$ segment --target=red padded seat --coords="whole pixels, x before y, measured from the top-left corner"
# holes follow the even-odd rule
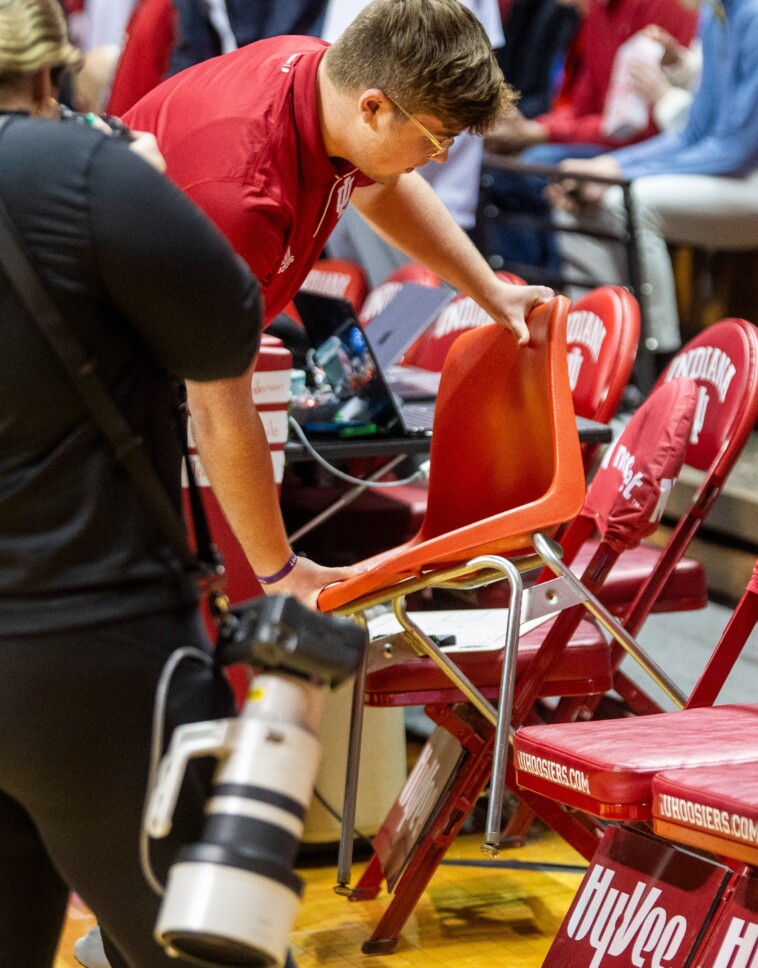
[[[645,542],[623,554],[613,566],[597,596],[613,615],[622,617],[628,609],[641,585],[650,575],[659,562],[662,549]],[[706,574],[703,566],[700,562],[690,558],[680,558],[651,609],[652,613],[704,609],[708,603]],[[508,591],[505,585],[493,585],[479,591],[479,602],[482,607],[503,607],[507,605]],[[599,543],[596,539],[588,539],[579,550],[571,564],[572,571],[580,576],[596,551]]]
[[[515,736],[515,761],[518,785],[548,797],[608,819],[625,820],[650,819],[652,810],[652,782],[655,774],[668,770],[754,761],[758,753],[758,703],[696,708],[635,718],[529,727],[520,730]]]
[[[667,771],[658,774],[653,781],[653,814],[656,832],[662,836],[758,866],[758,749],[754,749],[754,762]]]
[[[613,566],[598,596],[613,614],[621,616],[628,609],[640,587],[657,566],[661,556],[661,549],[646,542],[625,553]],[[699,561],[684,557],[679,559],[652,608],[652,612],[669,612],[705,608],[708,602],[705,570]],[[598,542],[590,538],[578,552],[571,566],[576,574],[581,575],[597,548]]]
[[[419,657],[370,673],[366,680],[365,703],[374,706],[417,705],[433,703],[449,704],[466,701],[464,696],[452,686],[450,680],[432,660]],[[540,691],[541,696],[586,694],[589,682],[598,693],[606,691],[612,682],[608,647],[602,634],[591,621],[583,621],[561,657],[548,672],[546,681]],[[504,653],[501,648],[455,652],[454,658],[462,673],[473,682],[487,699],[497,699],[499,693]],[[548,622],[525,635],[519,640],[516,677],[522,676],[553,624]]]

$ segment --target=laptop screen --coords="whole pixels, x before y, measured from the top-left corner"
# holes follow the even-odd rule
[[[308,433],[329,433],[344,436],[363,433],[402,433],[396,404],[382,376],[351,305],[348,300],[302,292],[296,295],[295,301],[313,349],[313,360],[317,368],[323,372],[325,386],[308,398],[302,412],[298,412],[297,402],[293,401],[294,415]]]

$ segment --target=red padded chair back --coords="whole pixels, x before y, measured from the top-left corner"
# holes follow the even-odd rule
[[[436,372],[441,372],[448,353],[454,342],[463,333],[494,322],[491,318],[471,297],[459,295],[443,309],[435,323],[409,348],[404,357],[404,365],[412,365]]]
[[[696,380],[700,387],[700,399],[686,460],[687,464],[699,470],[708,471],[712,483],[720,487],[740,453],[758,418],[758,328],[743,319],[729,318],[711,325],[684,346],[671,361],[659,380],[659,384],[680,377],[688,377]]]
[[[359,265],[345,260],[331,259],[325,259],[317,262],[308,274],[302,285],[303,290],[329,296],[348,298],[356,312],[360,312],[368,291],[368,285],[364,271]]]
[[[640,328],[640,310],[636,299],[629,291],[620,287],[608,285],[596,288],[572,305],[568,318],[567,343],[570,382],[575,411],[579,416],[606,423],[613,417],[617,409],[624,389],[629,382],[639,340]]]
[[[515,285],[529,285],[524,278],[514,273],[502,270],[498,270],[495,274],[498,278],[504,282]]]
[[[678,561],[683,555],[714,502],[758,419],[758,328],[743,319],[728,318],[713,324],[684,346],[675,356],[657,382],[656,387],[678,378],[693,378],[699,386],[699,400],[684,463],[706,473],[689,506],[680,518],[655,567],[638,589],[624,619],[624,624],[632,635],[637,634]]]
[[[440,286],[442,282],[441,278],[433,271],[420,263],[410,262],[393,271],[383,282],[396,282],[400,283],[413,282],[421,285],[434,286]]]
[[[455,339],[464,332],[492,322],[491,317],[469,296],[460,295],[443,310],[435,324],[427,330],[407,351],[403,360],[403,364],[416,366],[435,372],[441,372],[446,356]],[[525,281],[515,274],[502,271],[497,271],[496,276],[505,282],[514,285],[526,285]]]
[[[605,543],[618,554],[637,545],[656,530],[663,514],[668,497],[677,479],[684,461],[698,400],[699,389],[694,380],[676,380],[658,387],[635,413],[615,443],[607,449],[602,462],[588,489],[583,514],[591,516]]]
[[[668,496],[681,470],[698,401],[698,386],[693,380],[675,381],[657,389],[634,415],[614,445],[607,450],[604,460],[588,490],[582,512],[563,537],[564,561],[570,564],[577,550],[596,527],[602,536],[601,543],[580,578],[586,588],[597,594],[617,558],[637,545],[656,529]],[[576,608],[560,615],[549,632],[541,649],[518,684],[514,698],[513,723],[520,726],[540,691],[543,680],[559,655],[563,644],[571,638],[582,617],[582,608]]]

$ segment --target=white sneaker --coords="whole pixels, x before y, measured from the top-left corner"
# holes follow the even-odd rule
[[[96,925],[83,937],[74,944],[74,955],[78,963],[85,968],[111,968],[104,951],[100,927]]]

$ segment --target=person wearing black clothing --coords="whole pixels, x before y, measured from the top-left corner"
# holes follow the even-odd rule
[[[177,647],[211,650],[198,616],[196,589],[156,525],[148,518],[131,479],[118,462],[34,320],[28,316],[6,274],[0,269],[0,862],[0,965],[10,968],[51,968],[70,890],[76,891],[98,916],[112,968],[155,968],[186,963],[168,958],[151,937],[160,902],[143,879],[139,859],[139,831],[148,771],[153,701],[161,669]],[[95,361],[101,378],[144,446],[176,509],[180,510],[180,443],[174,378],[221,382],[244,373],[257,351],[262,316],[257,282],[220,234],[183,194],[131,150],[129,142],[82,124],[47,120],[56,68],[76,61],[51,0],[0,0],[0,196],[21,242],[64,319]],[[180,663],[169,690],[166,727],[233,714],[232,696],[223,677],[198,660]],[[163,881],[180,842],[197,840],[207,791],[203,773],[194,770],[185,784],[172,837],[152,850],[153,865]]]

